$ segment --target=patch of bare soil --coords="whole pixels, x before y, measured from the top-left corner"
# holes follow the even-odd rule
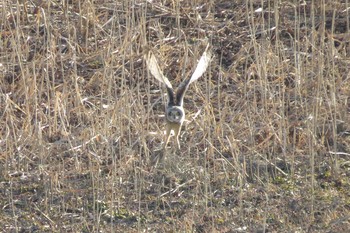
[[[202,1],[159,0],[147,1],[25,1],[3,1],[0,21],[0,230],[4,232],[305,232],[347,232],[350,227],[350,138],[349,13],[346,1]],[[177,151],[174,137],[163,152],[165,89],[147,70],[144,58],[145,51],[152,50],[165,74],[175,86],[191,75],[208,42],[213,56],[207,72],[195,83],[191,85],[185,96],[186,121],[180,137],[181,149]],[[165,159],[155,166],[154,161],[163,155]]]

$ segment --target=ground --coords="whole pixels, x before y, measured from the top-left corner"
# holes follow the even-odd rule
[[[186,1],[175,0],[131,1],[27,1],[3,1],[1,14],[0,87],[0,230],[6,232],[346,232],[350,227],[350,135],[349,14],[346,1],[233,1],[229,0],[207,1],[202,0]],[[188,88],[185,98],[186,120],[180,136],[181,149],[176,148],[175,138],[171,138],[168,148],[163,150],[165,124],[164,109],[167,100],[165,87],[147,71],[144,54],[151,50],[155,55],[163,72],[176,87],[184,79],[189,78],[208,43],[213,56],[205,74]],[[164,160],[154,164],[163,154]]]

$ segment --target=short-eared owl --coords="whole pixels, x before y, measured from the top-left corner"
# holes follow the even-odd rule
[[[166,127],[166,137],[164,145],[165,149],[169,141],[171,135],[171,131],[173,130],[176,138],[178,148],[180,149],[179,136],[181,128],[185,118],[185,112],[183,106],[183,101],[185,93],[191,83],[195,81],[203,75],[207,68],[209,64],[211,57],[210,51],[208,51],[209,45],[208,45],[205,50],[199,61],[195,70],[190,79],[184,80],[179,86],[175,94],[173,88],[170,82],[164,75],[158,64],[156,59],[152,52],[148,52],[145,56],[146,63],[149,70],[152,75],[159,81],[165,84],[167,89],[168,97],[168,102],[165,113],[166,117],[167,126]]]

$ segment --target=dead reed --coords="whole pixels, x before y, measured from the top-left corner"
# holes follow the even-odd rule
[[[10,232],[36,231],[41,232],[133,232],[138,231],[187,232],[344,232],[349,229],[350,193],[350,172],[349,101],[350,91],[349,64],[349,1],[267,1],[263,0],[235,1],[226,0],[212,1],[197,0],[191,1],[168,0],[138,1],[25,1],[5,1],[1,2],[0,79],[0,230]],[[181,150],[176,150],[174,140],[169,141],[171,148],[164,163],[155,169],[151,160],[160,153],[163,144],[165,89],[147,71],[143,55],[145,49],[152,49],[161,60],[161,65],[167,77],[176,84],[191,73],[205,46],[206,41],[210,42],[214,56],[206,74],[188,89],[184,104],[187,110],[187,121],[181,134]]]

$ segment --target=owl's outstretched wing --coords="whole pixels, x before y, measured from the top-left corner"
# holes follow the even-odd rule
[[[168,87],[172,88],[172,86],[168,79],[163,75],[162,71],[159,66],[155,57],[153,53],[149,52],[145,57],[145,58],[147,65],[148,68],[152,75],[159,81],[163,83]]]
[[[149,52],[148,54],[144,56],[147,64],[148,69],[155,78],[159,81],[165,84],[167,89],[169,101],[169,105],[174,105],[174,94],[172,86],[168,79],[164,76],[162,71],[159,66],[155,57],[153,53]]]
[[[182,106],[183,102],[184,95],[190,84],[195,81],[203,75],[207,68],[210,62],[211,57],[211,53],[212,52],[208,51],[209,44],[206,49],[200,59],[195,70],[190,79],[183,81],[178,88],[176,95],[176,100],[178,105]]]

